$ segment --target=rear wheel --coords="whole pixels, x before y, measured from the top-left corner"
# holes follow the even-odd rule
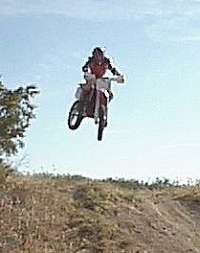
[[[83,118],[80,108],[80,101],[78,100],[79,101],[75,101],[72,106],[69,113],[68,120],[68,125],[71,130],[74,130],[78,128],[81,123],[81,122]]]

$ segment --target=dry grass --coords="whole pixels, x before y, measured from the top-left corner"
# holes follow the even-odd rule
[[[52,253],[56,252],[77,253],[113,253],[137,253],[159,253],[199,252],[200,246],[199,234],[200,230],[200,206],[200,192],[199,187],[170,187],[159,189],[135,189],[123,187],[111,182],[92,181],[87,179],[76,180],[69,177],[27,176],[8,175],[2,172],[0,178],[0,252],[5,253]]]

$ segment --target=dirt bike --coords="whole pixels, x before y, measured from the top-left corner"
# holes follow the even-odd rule
[[[123,76],[118,76],[116,77],[108,78],[108,77],[97,79],[96,82],[95,87],[91,89],[90,93],[88,97],[91,99],[82,105],[82,103],[80,100],[80,94],[85,84],[79,84],[79,86],[76,91],[75,96],[77,99],[73,104],[71,107],[68,118],[68,125],[71,130],[74,130],[78,128],[85,117],[94,118],[95,122],[95,124],[98,124],[98,133],[97,138],[100,142],[102,140],[103,132],[104,129],[107,125],[108,108],[108,104],[111,98],[111,85],[112,81],[116,81],[118,83],[124,83],[124,79]]]

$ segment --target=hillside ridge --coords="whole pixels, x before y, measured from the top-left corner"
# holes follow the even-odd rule
[[[200,189],[198,185],[190,186],[164,186],[148,187],[131,184],[122,184],[116,181],[108,180],[92,180],[83,178],[42,176],[32,176],[12,175],[7,177],[5,181],[0,183],[0,252],[7,253],[15,252],[44,253],[56,252],[77,253],[115,253],[181,253],[185,252],[200,253]]]

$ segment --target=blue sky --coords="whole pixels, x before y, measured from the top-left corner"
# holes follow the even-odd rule
[[[95,178],[118,177],[145,179],[160,177],[176,178],[183,179],[200,177],[200,62],[200,0],[152,0],[102,1],[98,0],[72,1],[57,0],[53,1],[41,0],[36,1],[14,0],[1,0],[0,19],[0,71],[3,75],[3,81],[8,87],[13,88],[23,84],[36,84],[41,91],[39,96],[34,101],[38,107],[36,112],[37,116],[27,134],[25,147],[16,158],[17,162],[24,157],[20,170],[40,172],[44,171],[75,174],[79,174]],[[96,140],[97,128],[91,119],[85,119],[77,131],[71,131],[66,127],[67,114],[73,102],[77,83],[83,80],[81,67],[95,46],[105,47],[107,55],[111,58],[118,69],[127,76],[126,86],[113,86],[114,98],[110,105],[109,112],[109,123],[101,143]]]

